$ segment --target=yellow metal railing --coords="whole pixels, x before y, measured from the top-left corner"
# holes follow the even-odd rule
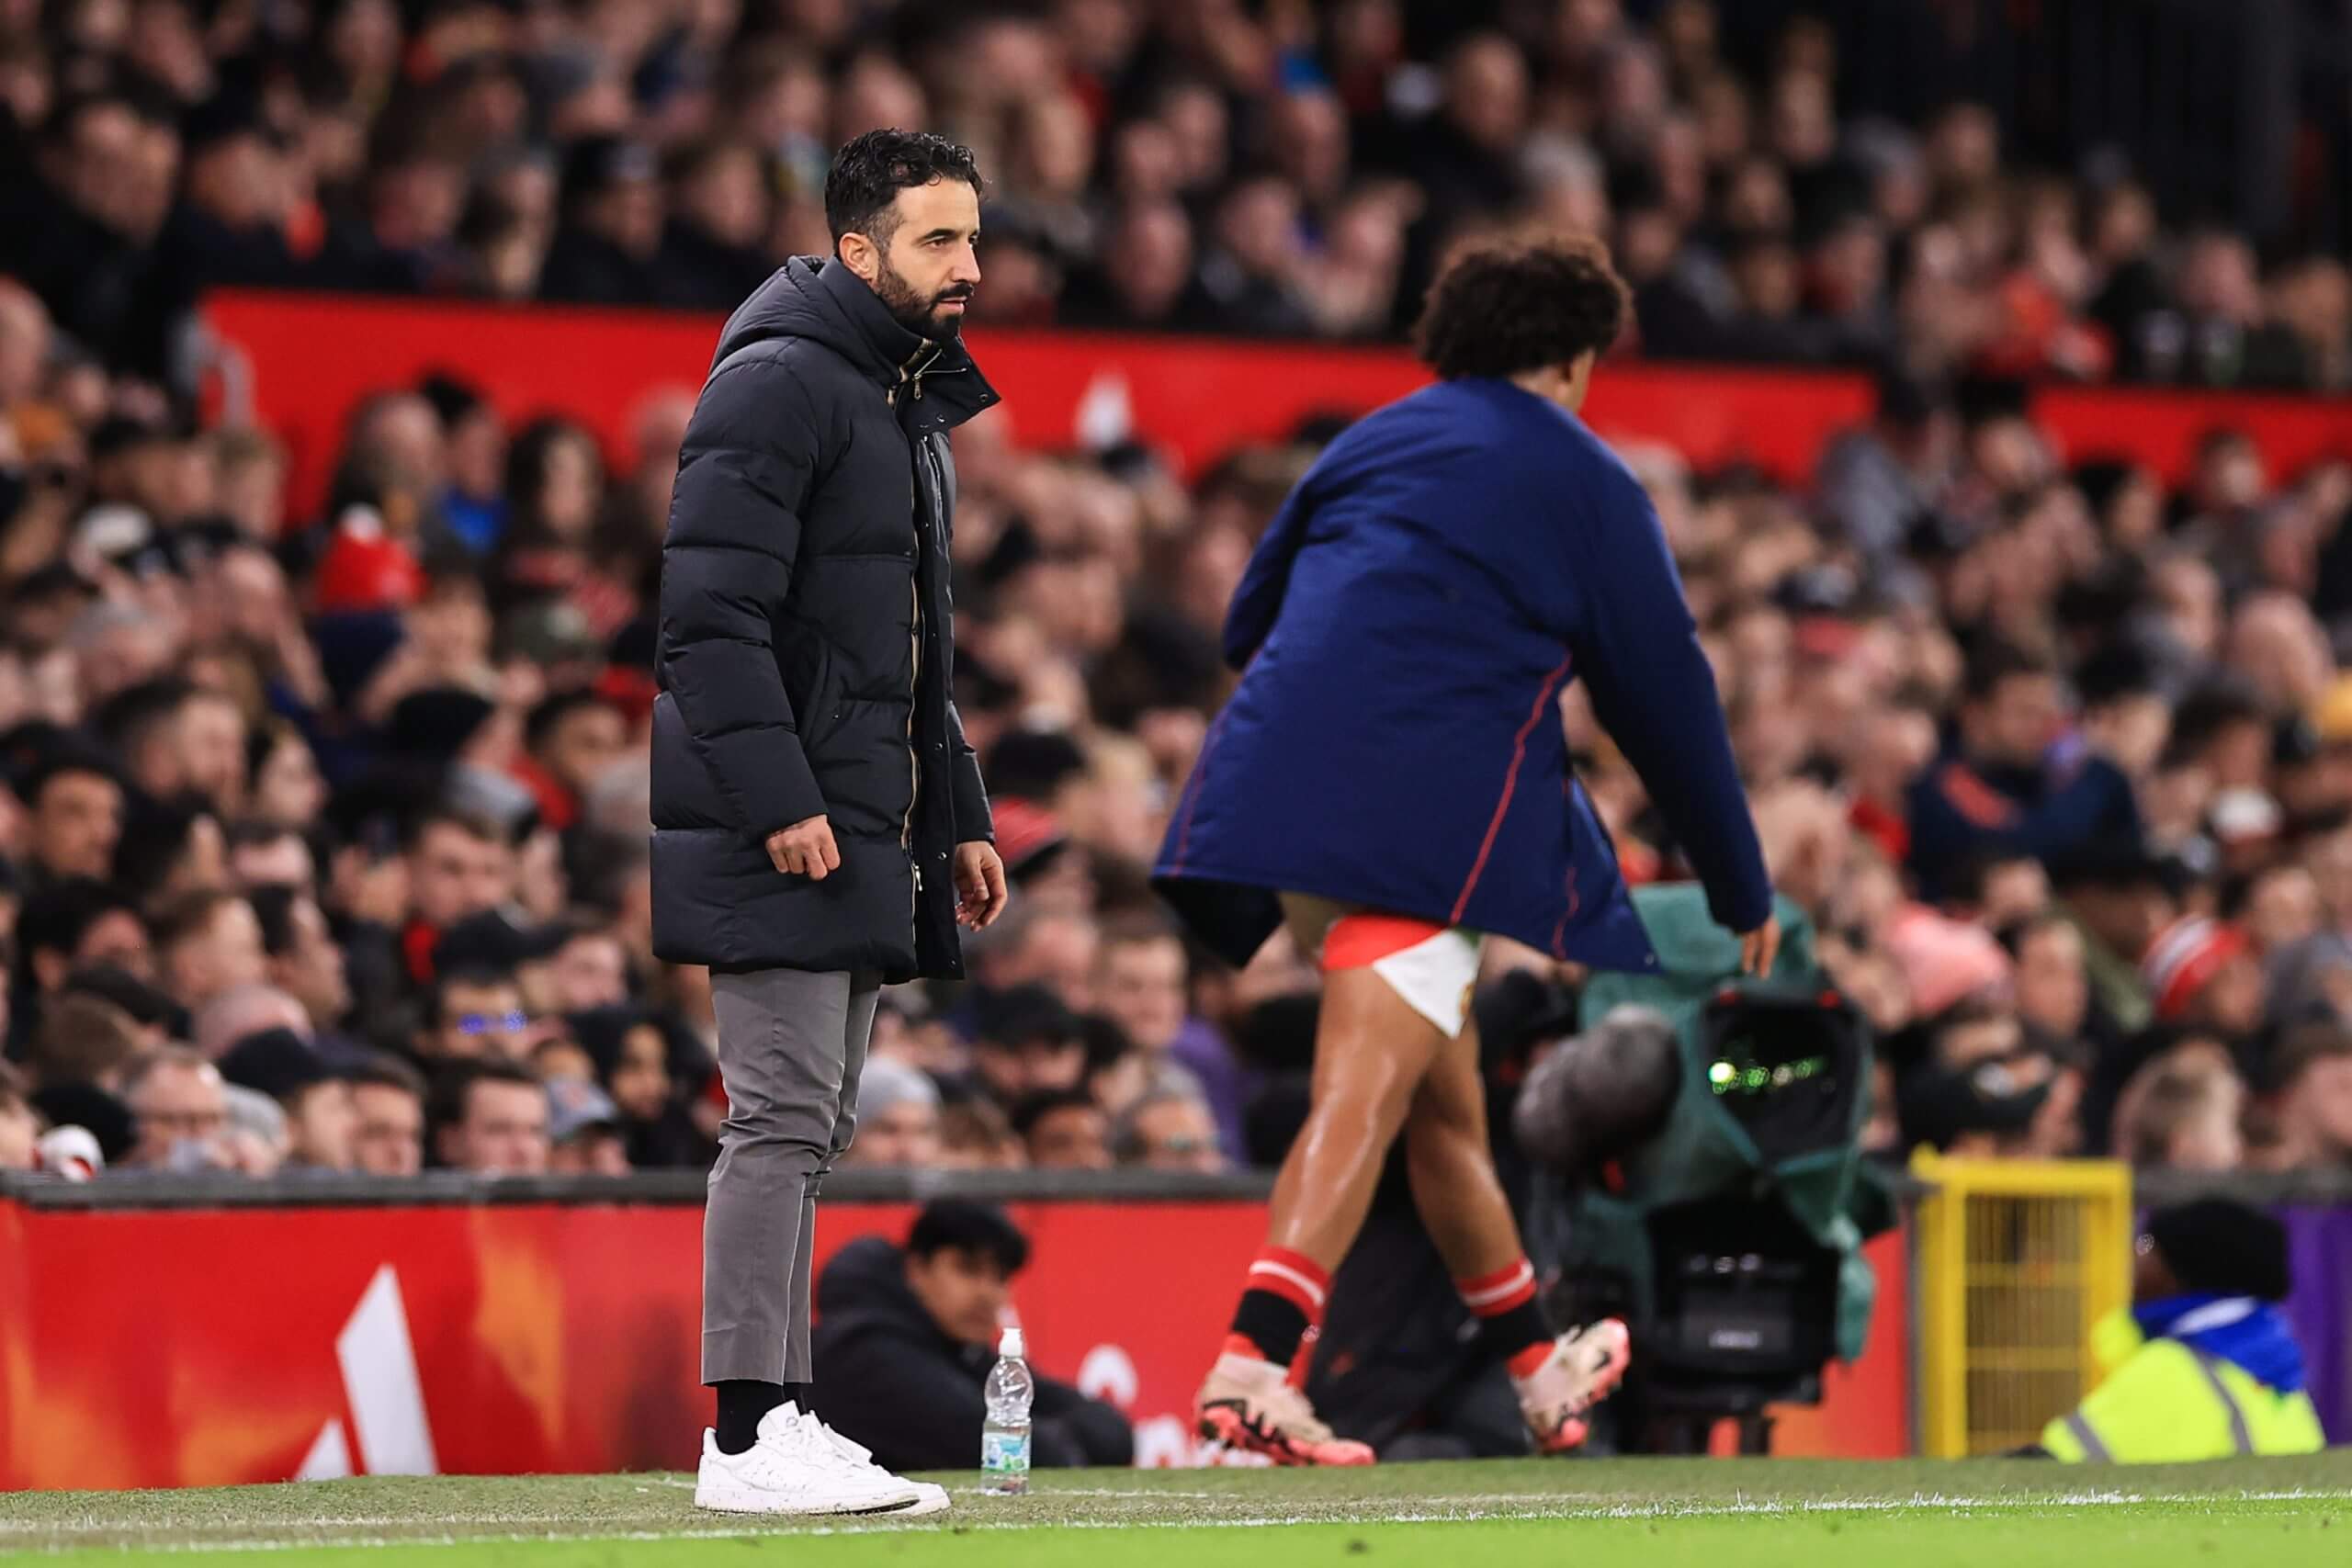
[[[2037,1441],[2047,1421],[2073,1408],[2098,1381],[2089,1348],[2092,1325],[2129,1302],[2133,1216],[2129,1168],[2105,1161],[2036,1162],[1945,1158],[1922,1150],[1912,1169],[1931,1190],[1918,1206],[1915,1270],[1921,1451],[1939,1458],[1995,1454]]]

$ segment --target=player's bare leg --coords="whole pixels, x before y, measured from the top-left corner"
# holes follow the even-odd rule
[[[1436,1030],[1396,994],[1388,982],[1368,967],[1328,974],[1318,1020],[1308,1115],[1282,1168],[1271,1201],[1269,1243],[1310,1258],[1328,1273],[1342,1258],[1364,1224],[1383,1166],[1431,1063],[1443,1043]]]
[[[1373,970],[1362,967],[1328,973],[1317,1029],[1308,1116],[1284,1160],[1272,1197],[1267,1246],[1251,1266],[1233,1332],[1200,1393],[1199,1417],[1202,1434],[1288,1464],[1365,1464],[1374,1457],[1364,1444],[1338,1439],[1317,1417],[1289,1374],[1306,1332],[1319,1322],[1331,1273],[1364,1223],[1386,1154],[1403,1125],[1419,1082],[1443,1040],[1438,1031]]]
[[[1493,1162],[1475,1022],[1466,1022],[1461,1033],[1441,1048],[1418,1089],[1406,1124],[1408,1170],[1417,1209],[1471,1311],[1483,1320],[1483,1333],[1507,1364],[1537,1448],[1552,1453],[1577,1447],[1587,1436],[1586,1411],[1613,1390],[1624,1372],[1630,1348],[1624,1326],[1614,1319],[1575,1328],[1555,1339],[1537,1303],[1536,1280]]]

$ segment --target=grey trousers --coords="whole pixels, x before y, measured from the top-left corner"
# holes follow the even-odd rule
[[[810,1382],[810,1266],[816,1201],[821,1181],[854,1135],[857,1085],[865,1064],[879,987],[878,974],[775,969],[712,976],[720,1071],[729,1103],[718,1156],[708,1179],[705,1224],[702,1374],[705,1383],[739,1380],[780,1383]]]

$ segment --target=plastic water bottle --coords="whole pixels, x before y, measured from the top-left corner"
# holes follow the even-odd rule
[[[997,1362],[989,1374],[984,1390],[986,1415],[982,1435],[981,1466],[984,1490],[1001,1495],[1025,1493],[1031,1463],[1032,1438],[1031,1410],[1035,1393],[1034,1378],[1024,1360],[1025,1348],[1022,1331],[1016,1326],[1002,1330]]]

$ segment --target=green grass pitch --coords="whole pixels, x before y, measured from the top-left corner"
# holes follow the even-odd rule
[[[173,1492],[0,1495],[0,1561],[84,1567],[234,1559],[285,1568],[696,1568],[714,1563],[820,1568],[1155,1568],[1160,1564],[1430,1568],[1433,1565],[1758,1568],[2168,1568],[2169,1564],[2340,1567],[2352,1561],[2352,1450],[2311,1458],[2121,1471],[2014,1461],[1593,1461],[1389,1466],[1362,1471],[1089,1472],[1040,1473],[1029,1496],[1000,1499],[971,1491],[972,1476],[946,1476],[956,1506],[935,1519],[765,1524],[696,1513],[685,1476],[369,1478],[331,1483]]]

